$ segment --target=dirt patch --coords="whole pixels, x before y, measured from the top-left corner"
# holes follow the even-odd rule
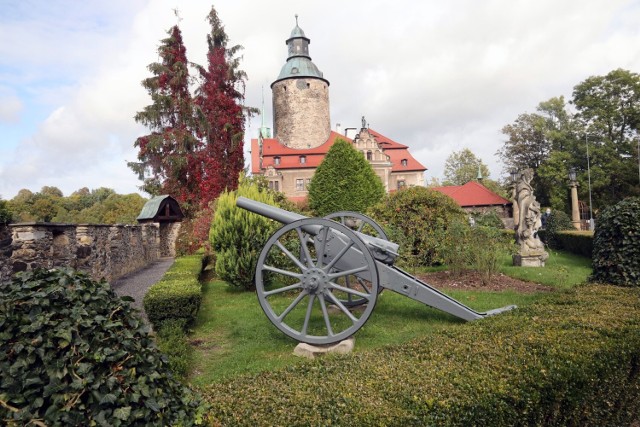
[[[417,275],[418,278],[428,284],[440,289],[484,290],[494,291],[513,290],[524,293],[530,293],[544,291],[552,291],[554,288],[533,282],[528,282],[513,278],[500,273],[492,276],[490,283],[486,284],[482,283],[481,275],[475,271],[465,271],[458,275],[454,275],[451,271],[438,271],[440,272],[422,273]]]

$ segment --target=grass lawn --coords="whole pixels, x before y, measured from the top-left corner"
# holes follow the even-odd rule
[[[297,342],[278,331],[262,312],[255,293],[237,291],[230,288],[225,282],[213,280],[203,284],[203,300],[191,339],[195,350],[191,382],[197,386],[202,386],[244,373],[252,373],[279,368],[301,362],[300,358],[293,356],[292,352]],[[379,296],[375,310],[365,325],[356,334],[356,351],[365,351],[392,344],[398,344],[439,331],[450,326],[464,324],[462,320],[387,290]],[[590,260],[561,252],[552,252],[545,268],[524,268],[511,266],[510,256],[506,255],[501,262],[501,272],[522,279],[566,289],[585,281],[591,271]],[[512,304],[522,307],[544,296],[544,293],[523,294],[515,292],[461,291],[446,291],[452,297],[479,312]]]

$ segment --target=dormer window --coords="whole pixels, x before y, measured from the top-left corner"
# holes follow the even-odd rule
[[[277,157],[274,157],[274,165],[279,165],[281,160],[282,159],[278,156],[275,156]]]
[[[300,157],[299,155],[299,160],[300,164],[305,164],[306,162],[306,156],[302,155]]]
[[[401,165],[403,166],[407,166],[408,164],[408,160],[406,159],[402,159],[401,161]]]

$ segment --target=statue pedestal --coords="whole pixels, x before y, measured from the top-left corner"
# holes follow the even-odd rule
[[[513,255],[513,266],[532,267],[545,267],[545,262],[548,257],[548,253],[544,251],[541,253],[531,254],[522,254],[518,253]]]

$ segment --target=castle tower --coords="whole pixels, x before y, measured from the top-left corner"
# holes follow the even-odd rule
[[[298,25],[296,16],[296,25],[286,43],[288,47],[288,57],[277,79],[271,84],[273,103],[274,125],[274,136],[285,146],[297,149],[313,148],[324,144],[328,139],[331,133],[329,109],[329,81],[323,78],[323,74],[311,60],[309,53],[309,47],[310,41]]]

